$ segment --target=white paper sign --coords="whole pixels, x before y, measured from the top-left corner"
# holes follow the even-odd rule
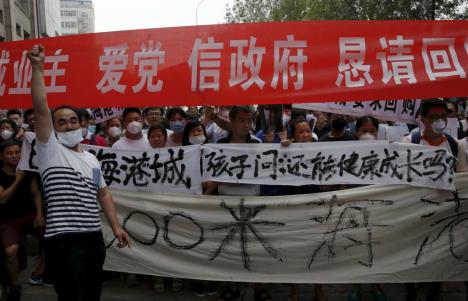
[[[376,118],[391,121],[399,121],[407,123],[415,123],[416,114],[420,105],[420,100],[412,99],[406,99],[404,100],[358,101],[319,103],[311,103],[293,104],[293,107],[302,109],[325,112],[355,116],[360,117],[366,115],[370,115]]]
[[[93,153],[100,162],[103,175],[107,185],[113,188],[127,189],[134,191],[147,191],[159,193],[177,193],[202,194],[202,184],[199,159],[200,161],[201,149],[197,146],[177,147],[169,148],[153,149],[145,151],[125,151],[86,145],[80,145],[81,149]],[[34,135],[28,134],[24,140],[22,151],[22,156],[17,169],[26,170],[37,171],[37,157],[34,148],[31,154],[31,143],[35,144]]]
[[[345,184],[406,184],[414,186],[453,190],[454,166],[457,160],[445,149],[413,144],[391,143],[387,141],[350,141],[348,142],[294,143],[288,147],[284,147],[279,144],[207,144],[203,146],[191,146],[155,149],[143,151],[125,151],[86,145],[79,146],[93,153],[100,162],[104,178],[110,187],[141,191],[202,194],[202,181],[270,185],[291,185],[296,186],[313,184],[322,185]],[[24,140],[21,158],[18,169],[37,171],[36,152],[30,145],[35,143],[33,136],[29,134]]]
[[[287,147],[283,147],[278,144],[206,144],[203,149],[203,180],[234,183],[277,185],[307,185],[314,184],[321,185],[344,184],[399,184],[404,183],[409,185],[453,190],[454,166],[457,160],[446,149],[429,147],[415,144],[399,143],[392,143],[388,141],[349,141],[345,142],[309,143],[294,143]]]
[[[126,108],[96,108],[92,109],[88,109],[88,110],[91,115],[95,120],[96,124],[104,122],[112,118],[116,117],[120,117],[125,109]]]

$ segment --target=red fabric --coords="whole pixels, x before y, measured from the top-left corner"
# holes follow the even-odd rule
[[[0,89],[0,108],[31,107],[28,81],[21,86],[21,78],[28,78],[20,67],[15,82],[14,67],[28,66],[21,63],[23,50],[29,50],[33,44],[41,43],[45,46],[49,61],[46,65],[46,85],[61,86],[64,92],[48,92],[48,98],[51,108],[65,103],[80,107],[115,107],[138,106],[213,105],[318,102],[388,99],[402,99],[467,96],[468,92],[466,74],[468,70],[468,21],[309,21],[273,23],[235,24],[139,30],[68,36],[34,40],[2,43],[0,61],[7,62],[0,65],[5,71],[4,81],[5,89]],[[230,77],[238,71],[250,78],[255,68],[238,65],[236,58],[247,57],[251,38],[256,38],[255,47],[264,52],[257,73],[263,84],[255,83],[243,89],[241,84],[246,84],[246,78],[239,83]],[[150,65],[144,65],[145,57],[137,54],[145,49],[154,50],[158,44],[164,53],[164,59],[158,61],[157,75],[143,82],[139,91],[140,73],[151,69]],[[349,58],[359,54],[359,50],[350,43],[349,38],[361,38],[365,47],[360,68],[353,59],[342,62],[340,71],[340,59]],[[192,50],[197,41],[207,44],[210,38],[215,46],[222,49],[196,52]],[[121,87],[120,91],[114,88],[104,91],[106,80],[102,81],[107,71]],[[54,64],[51,59],[64,55],[68,57],[68,62],[55,63],[58,70],[55,77],[50,74]],[[412,69],[413,78],[402,78],[399,84],[393,76],[408,69]],[[219,75],[218,85],[202,89],[199,85],[203,76],[209,84]],[[285,43],[288,36],[298,45],[275,49],[275,44]],[[115,61],[117,68],[109,72],[111,54],[123,55]],[[284,67],[285,72],[278,74],[278,82],[274,81],[275,59],[279,70]],[[105,48],[121,46],[125,51],[107,50],[109,57],[104,57]],[[246,46],[239,53],[236,40],[245,40]],[[426,39],[448,39],[446,45]],[[18,84],[25,89],[12,94]],[[189,65],[191,54],[198,54],[195,60]],[[160,91],[155,91],[158,81],[161,80]],[[303,68],[302,81],[299,77],[301,63]],[[196,72],[192,75],[192,66],[200,67]],[[153,85],[153,89],[147,89],[147,82]],[[340,56],[340,38],[343,42]],[[430,78],[435,69],[438,74]],[[346,86],[346,73],[350,83]],[[401,45],[398,49],[398,35]],[[369,68],[366,76],[365,66]],[[283,80],[288,79],[287,85]],[[357,83],[357,87],[350,86]]]
[[[96,135],[95,137],[95,141],[94,145],[103,147],[107,147],[109,146],[107,141],[102,137],[100,135]],[[89,144],[90,141],[87,139],[85,139],[80,143],[85,144]]]

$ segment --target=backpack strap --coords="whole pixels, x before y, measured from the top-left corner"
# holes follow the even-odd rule
[[[447,134],[444,134],[447,139],[448,143],[450,147],[451,152],[454,157],[457,157],[458,155],[458,144],[456,140],[451,136]],[[419,131],[415,131],[411,136],[411,143],[416,144],[420,144],[421,138],[421,132]]]
[[[451,136],[447,134],[445,134],[446,137],[450,147],[452,155],[455,157],[459,156],[458,155],[458,142]]]

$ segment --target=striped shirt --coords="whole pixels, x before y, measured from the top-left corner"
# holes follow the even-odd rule
[[[76,152],[60,144],[53,132],[47,143],[38,143],[37,150],[39,170],[47,202],[47,219],[45,237],[47,238],[66,233],[89,232],[93,232],[100,231],[100,212],[97,200],[97,193],[99,188],[105,187],[105,183],[100,169],[100,165],[97,159],[91,154],[87,152]]]

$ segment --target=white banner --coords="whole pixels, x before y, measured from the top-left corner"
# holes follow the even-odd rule
[[[87,110],[94,119],[96,124],[104,122],[112,118],[116,117],[120,117],[125,109],[126,108],[95,108]]]
[[[252,184],[279,185],[300,185],[319,184],[323,185],[340,184],[405,184],[422,187],[430,187],[453,190],[454,166],[457,160],[444,148],[434,148],[415,144],[393,143],[386,141],[350,141],[344,142],[310,143],[294,143],[287,147],[283,147],[278,144],[208,144],[203,147],[203,179],[221,182]]]
[[[133,191],[145,191],[159,193],[177,193],[198,194],[202,194],[202,181],[200,167],[201,148],[197,146],[176,147],[168,148],[152,149],[144,151],[125,151],[81,144],[80,148],[95,155],[100,162],[103,175],[107,185],[113,188],[125,189]],[[24,139],[22,149],[21,159],[18,165],[18,169],[23,170],[37,171],[37,158],[35,148],[31,153],[31,146],[36,143],[34,134],[27,133]]]
[[[408,123],[415,123],[415,117],[420,105],[420,100],[410,99],[406,99],[404,100],[359,101],[319,103],[313,103],[293,104],[293,107],[302,109],[325,112],[355,116],[360,117],[366,115],[370,115],[380,119],[392,121],[398,121]]]
[[[116,271],[174,277],[226,281],[294,283],[384,283],[389,282],[468,281],[468,174],[458,174],[456,181],[457,191],[453,192],[400,185],[377,185],[326,193],[267,197],[206,196],[170,195],[112,190],[120,221],[133,239],[132,249],[119,249],[106,222],[103,222],[104,236],[108,246],[105,268]]]
[[[164,193],[179,193],[202,194],[202,181],[214,181],[218,182],[269,185],[291,185],[296,186],[313,184],[322,185],[345,184],[407,184],[412,186],[437,188],[447,190],[454,190],[453,176],[456,159],[445,149],[413,144],[392,143],[388,141],[351,141],[347,142],[297,143],[284,147],[279,144],[207,144],[203,146],[191,146],[155,149],[143,151],[124,151],[81,144],[81,148],[95,154],[100,163],[104,178],[107,184],[113,188]],[[22,157],[18,168],[22,170],[37,170],[36,154],[35,150],[31,151],[31,144],[35,144],[34,136],[29,133],[25,137],[22,150]]]

